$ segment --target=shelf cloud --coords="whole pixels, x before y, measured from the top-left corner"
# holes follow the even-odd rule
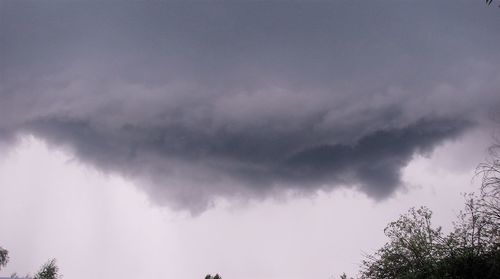
[[[73,2],[6,2],[0,5],[0,140],[8,144],[18,135],[31,134],[46,140],[49,144],[70,150],[84,163],[106,172],[116,173],[133,179],[158,203],[195,212],[201,212],[217,198],[259,198],[293,191],[306,194],[341,186],[354,187],[376,199],[388,198],[401,184],[400,173],[415,154],[428,153],[441,143],[455,138],[482,122],[485,114],[499,106],[500,56],[496,47],[500,42],[494,28],[500,24],[498,11],[456,1],[428,2],[415,6],[405,0],[389,5],[384,0],[365,3],[338,1],[334,3],[300,2],[291,3],[203,2],[194,3],[136,2],[122,4]]]

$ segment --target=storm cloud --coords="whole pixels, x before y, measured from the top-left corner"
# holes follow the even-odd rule
[[[287,192],[312,193],[320,189],[329,190],[341,185],[356,188],[377,199],[387,197],[401,185],[400,172],[415,154],[430,152],[442,142],[455,138],[483,121],[487,113],[499,106],[500,70],[499,38],[500,13],[471,1],[339,1],[327,3],[313,2],[160,2],[102,2],[2,1],[0,8],[0,139],[10,143],[18,135],[31,134],[46,140],[49,144],[70,150],[83,162],[106,172],[117,173],[135,180],[159,203],[194,211],[201,211],[218,197],[234,198],[263,197]]]

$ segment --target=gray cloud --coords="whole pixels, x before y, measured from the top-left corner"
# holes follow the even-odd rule
[[[483,113],[497,107],[500,79],[498,46],[500,42],[495,29],[500,22],[498,11],[474,3],[451,1],[405,1],[335,2],[255,3],[239,2],[169,3],[163,2],[141,3],[30,2],[6,1],[1,5],[0,52],[2,63],[0,70],[0,139],[7,141],[17,134],[34,134],[54,145],[67,147],[82,160],[104,171],[116,172],[134,179],[158,202],[195,211],[204,209],[216,197],[260,197],[290,190],[307,193],[343,185],[354,186],[377,199],[389,196],[400,184],[400,171],[416,153],[428,152],[445,140],[455,138],[473,124],[483,122]]]

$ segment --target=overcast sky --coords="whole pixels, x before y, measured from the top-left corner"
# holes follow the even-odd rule
[[[0,245],[11,251],[11,262],[4,273],[34,271],[46,258],[56,257],[66,278],[156,278],[174,275],[178,278],[202,278],[205,273],[221,272],[224,278],[253,279],[324,278],[356,270],[364,252],[372,251],[384,242],[383,226],[411,206],[428,205],[436,211],[436,224],[449,225],[463,202],[460,192],[473,191],[478,183],[471,180],[475,166],[486,159],[486,149],[498,127],[500,96],[500,10],[478,1],[410,1],[406,0],[340,1],[305,1],[200,1],[196,2],[152,1],[0,1]]]

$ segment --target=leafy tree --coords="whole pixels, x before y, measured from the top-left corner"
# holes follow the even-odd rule
[[[61,277],[58,273],[59,272],[59,268],[57,267],[55,259],[51,259],[53,260],[50,260],[42,266],[38,273],[37,273],[33,279],[57,279]]]
[[[211,276],[211,274],[209,274],[205,276],[205,279],[222,279],[222,277],[218,274],[214,275],[216,276]]]
[[[432,212],[427,208],[411,209],[396,221],[389,223],[384,232],[390,241],[372,255],[368,255],[363,263],[360,278],[367,279],[389,279],[393,278],[412,279],[454,278],[489,279],[500,278],[500,158],[499,153],[500,145],[496,144],[490,149],[493,159],[478,166],[477,175],[482,175],[482,183],[479,194],[466,194],[465,208],[460,213],[457,220],[454,224],[454,229],[449,235],[443,235],[440,227],[432,227],[431,222]],[[345,273],[341,278],[346,279]]]
[[[373,255],[368,255],[366,260],[363,263],[362,278],[432,278],[431,275],[435,273],[435,264],[442,256],[446,251],[446,241],[443,237],[440,227],[434,228],[431,224],[432,213],[428,208],[422,207],[418,209],[411,208],[408,213],[403,215],[396,221],[392,222],[385,228],[384,232],[390,241],[386,244]]]
[[[43,265],[39,272],[33,278],[34,279],[57,279],[61,277],[58,273],[59,270],[56,264],[56,262],[54,258]],[[0,246],[0,268],[5,267],[9,260],[8,251]],[[21,278],[16,274],[18,273],[14,273],[9,277],[12,278]],[[25,278],[31,278],[29,275],[26,275]]]
[[[480,190],[480,197],[478,203],[478,210],[487,220],[492,230],[491,226],[500,225],[500,145],[498,143],[489,148],[491,157],[490,161],[488,161],[479,165],[476,171],[476,175],[482,176],[482,182]],[[491,233],[495,233],[498,237],[498,226],[496,226],[497,231]]]
[[[9,260],[8,251],[5,249],[1,247],[0,248],[0,270],[7,264]]]
[[[493,2],[493,0],[485,0],[485,1],[488,6],[492,4]],[[500,7],[500,6],[499,5],[499,7]]]
[[[489,230],[490,220],[481,213],[480,206],[475,204],[472,198],[467,201],[465,210],[461,214],[453,232],[446,236],[442,234],[440,227],[434,228],[431,224],[432,213],[428,208],[411,209],[396,221],[390,223],[384,231],[390,240],[373,255],[369,255],[362,265],[361,278],[367,279],[371,278],[376,279],[382,278],[386,279],[397,278],[411,279],[438,278],[477,278],[486,279],[500,278],[500,251],[499,246],[500,238]]]

